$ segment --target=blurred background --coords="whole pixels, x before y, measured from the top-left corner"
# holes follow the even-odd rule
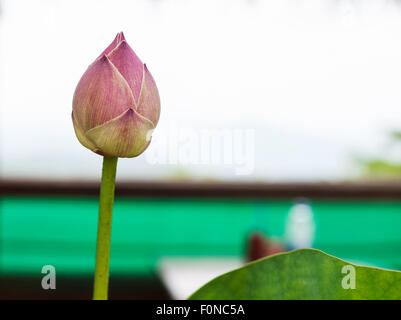
[[[160,121],[148,150],[136,159],[119,159],[112,239],[110,298],[185,298],[205,282],[248,261],[279,252],[301,247],[312,247],[357,263],[401,270],[401,41],[401,1],[389,0],[264,1],[260,0],[152,0],[122,1],[0,0],[0,298],[91,298],[98,206],[97,200],[102,158],[81,146],[75,136],[71,120],[71,102],[75,87],[87,67],[114,38],[117,32],[123,31],[128,42],[153,74],[160,92],[162,108]],[[42,290],[43,265],[53,265],[57,273],[57,290]]]

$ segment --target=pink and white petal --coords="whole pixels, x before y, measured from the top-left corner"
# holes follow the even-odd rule
[[[143,76],[143,64],[141,61],[126,41],[122,41],[115,49],[108,54],[108,57],[113,64],[118,70],[125,79],[131,89],[136,102],[137,102],[140,94]]]
[[[139,99],[137,109],[138,113],[152,121],[155,126],[156,126],[159,120],[160,114],[160,98],[156,84],[151,74],[148,70],[145,63],[144,68],[144,76],[142,88]]]
[[[123,32],[119,32],[121,33],[118,33],[112,43],[101,53],[97,59],[99,59],[103,56],[109,54],[112,50],[116,48],[121,41],[125,40],[125,38]]]
[[[85,132],[90,129],[102,124],[120,115],[135,104],[131,90],[121,75],[111,63],[106,56],[104,56],[90,65],[80,80],[75,91],[73,99],[73,109],[75,116],[81,127]]]
[[[136,113],[136,111],[132,109],[128,110],[118,117],[102,125],[88,131],[86,134],[89,139],[93,141],[102,154],[112,156],[127,158],[135,157],[139,155],[146,149],[149,144],[149,132],[154,129],[153,124],[147,119]]]
[[[74,130],[77,137],[80,143],[85,147],[93,151],[97,149],[93,142],[88,139],[85,134],[85,133],[79,124],[76,120],[74,116],[74,112],[72,112],[72,118]]]

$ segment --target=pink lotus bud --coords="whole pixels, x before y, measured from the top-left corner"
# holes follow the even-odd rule
[[[122,31],[103,52],[88,68],[80,80],[74,92],[72,117],[75,133],[81,144],[92,151],[104,156],[133,157],[140,155],[149,145],[152,131],[158,123],[160,112],[160,100],[157,88],[153,78],[147,68],[136,55],[126,41]]]

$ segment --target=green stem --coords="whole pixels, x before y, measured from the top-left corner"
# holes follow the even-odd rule
[[[103,162],[102,177],[100,194],[99,207],[98,232],[97,237],[96,262],[95,271],[93,299],[96,300],[107,300],[108,296],[109,268],[111,231],[112,221],[112,213],[114,198],[115,182],[117,162],[118,158],[116,157],[106,157],[105,155]]]

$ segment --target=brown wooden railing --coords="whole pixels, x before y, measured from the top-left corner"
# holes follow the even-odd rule
[[[293,199],[299,197],[314,199],[318,198],[335,199],[396,199],[401,200],[401,181],[381,182],[352,182],[330,183],[268,183],[246,182],[182,182],[160,181],[137,181],[133,182],[118,182],[116,188],[116,196],[144,197],[193,197],[216,198],[253,198],[258,199],[279,198]],[[99,182],[81,181],[45,181],[23,180],[0,180],[0,195],[32,195],[43,196],[50,195],[97,196],[99,192]]]

